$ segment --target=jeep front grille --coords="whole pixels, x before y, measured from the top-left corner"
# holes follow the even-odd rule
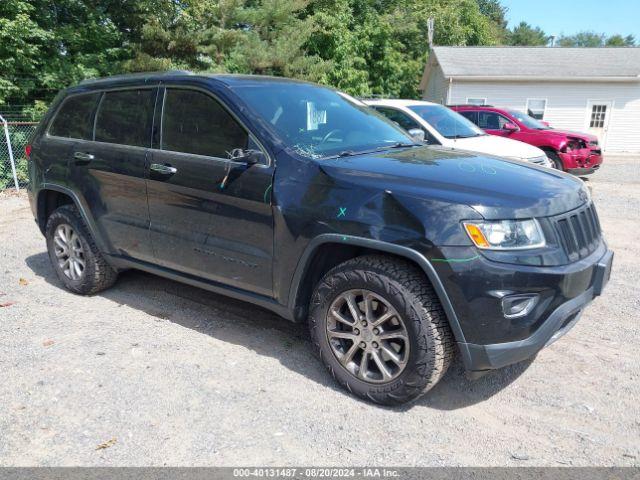
[[[571,262],[584,258],[594,251],[595,251],[599,244],[601,237],[601,229],[597,214],[594,205],[591,203],[581,209],[570,213],[555,217],[555,224],[561,244]]]

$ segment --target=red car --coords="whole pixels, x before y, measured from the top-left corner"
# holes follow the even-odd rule
[[[489,134],[501,136],[531,144],[543,150],[558,169],[577,175],[591,174],[599,168],[602,162],[602,154],[596,135],[560,130],[552,128],[545,122],[533,118],[526,114],[514,109],[496,107],[484,105],[454,105],[450,107],[470,120]]]

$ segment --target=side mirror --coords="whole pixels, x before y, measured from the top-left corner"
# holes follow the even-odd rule
[[[502,129],[506,131],[513,132],[519,131],[519,130],[518,126],[513,123],[508,122],[503,125]]]
[[[252,149],[242,149],[238,148],[231,151],[229,155],[230,160],[237,162],[245,163],[249,166],[256,164],[265,162],[265,157],[264,153],[260,150]]]
[[[245,155],[245,161],[250,165],[258,164],[261,163],[265,163],[265,157],[264,153],[260,150],[253,149],[249,149],[244,151]]]
[[[419,143],[424,143],[425,141],[425,131],[419,128],[412,128],[414,129],[409,129],[408,132],[413,139],[415,141]]]

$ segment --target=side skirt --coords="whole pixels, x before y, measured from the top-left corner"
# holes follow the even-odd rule
[[[221,283],[203,279],[198,277],[180,272],[153,264],[134,259],[111,255],[106,255],[110,264],[117,269],[135,269],[143,271],[186,284],[253,304],[271,311],[289,321],[294,321],[293,312],[289,310],[286,306],[279,304],[275,299],[233,287],[228,286]]]

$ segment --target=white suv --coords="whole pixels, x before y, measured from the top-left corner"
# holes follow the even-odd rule
[[[531,162],[548,167],[552,167],[552,163],[541,149],[522,142],[488,134],[461,115],[441,105],[425,101],[407,100],[376,99],[374,100],[362,100],[368,105],[409,131],[418,129],[424,132],[426,143],[458,149]]]

